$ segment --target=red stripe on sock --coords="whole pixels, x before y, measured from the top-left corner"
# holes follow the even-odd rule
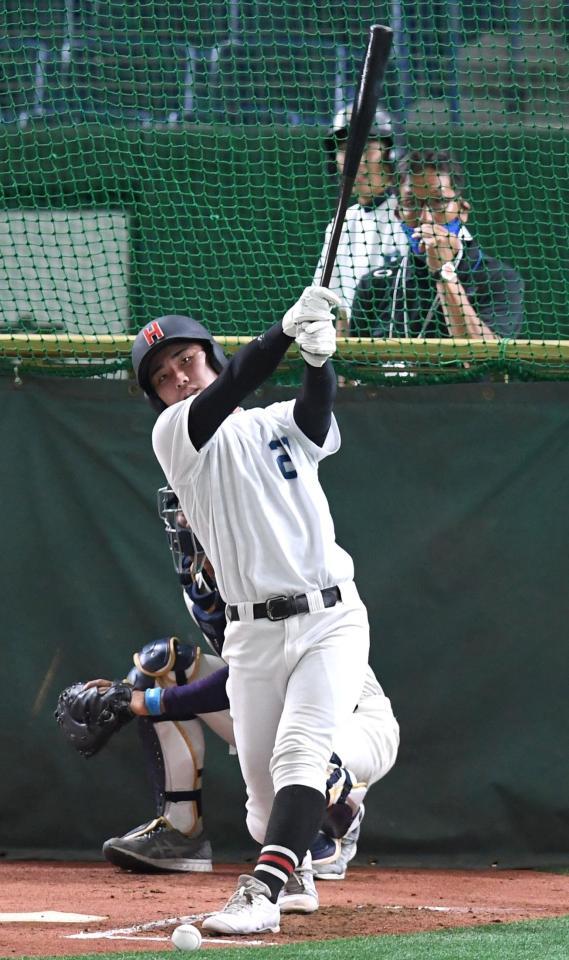
[[[276,854],[264,853],[261,852],[257,862],[258,866],[264,863],[271,863],[284,870],[289,874],[293,872],[294,868],[294,865],[292,861]]]

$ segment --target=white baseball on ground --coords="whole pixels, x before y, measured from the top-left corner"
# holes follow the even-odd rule
[[[171,939],[174,945],[178,949],[187,951],[196,950],[200,948],[202,941],[202,936],[200,930],[192,924],[183,924],[174,929]]]

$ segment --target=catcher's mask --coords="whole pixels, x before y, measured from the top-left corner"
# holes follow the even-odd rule
[[[164,523],[165,530],[175,570],[183,587],[191,584],[202,569],[205,557],[204,550],[186,520],[180,506],[177,496],[170,487],[166,486],[159,489],[157,493],[158,512]]]
[[[378,140],[384,148],[383,159],[391,168],[393,173],[397,157],[394,145],[393,123],[390,116],[383,108],[377,107],[368,136],[368,140]],[[352,110],[351,104],[338,111],[328,132],[324,144],[330,172],[336,175],[336,153],[339,143],[347,141]]]
[[[149,360],[166,345],[178,341],[189,341],[199,343],[205,348],[209,362],[213,369],[219,373],[227,363],[223,350],[206,328],[202,324],[190,317],[178,315],[168,315],[154,320],[139,331],[135,338],[132,349],[132,364],[139,385],[156,411],[161,413],[166,407],[153,390],[149,378]]]

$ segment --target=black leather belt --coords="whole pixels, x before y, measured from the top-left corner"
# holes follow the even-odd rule
[[[282,620],[291,616],[309,612],[308,597],[304,594],[293,596],[273,596],[263,602],[253,604],[253,619],[267,618],[272,621]],[[339,587],[335,586],[320,591],[326,608],[333,607],[341,598],[341,593]],[[240,620],[238,605],[226,605],[226,616],[229,621],[235,621]]]

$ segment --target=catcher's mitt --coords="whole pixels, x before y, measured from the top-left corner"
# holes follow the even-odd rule
[[[66,738],[83,757],[92,757],[102,748],[112,735],[133,718],[130,706],[132,688],[128,683],[116,682],[102,690],[95,687],[86,689],[84,683],[76,683],[65,689],[59,696],[56,710],[54,715]]]

